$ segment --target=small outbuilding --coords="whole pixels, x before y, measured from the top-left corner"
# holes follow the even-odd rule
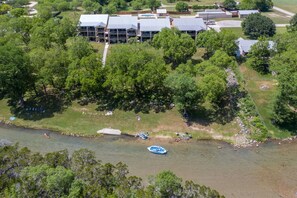
[[[251,14],[261,13],[257,10],[239,10],[238,13],[238,17],[241,18],[245,18]]]
[[[236,43],[238,47],[236,54],[239,58],[239,56],[244,56],[249,53],[250,50],[252,46],[258,42],[258,40],[248,40],[241,38],[240,38],[236,40]],[[273,49],[273,48],[275,44],[273,41],[268,41],[269,43],[269,48],[272,49]]]

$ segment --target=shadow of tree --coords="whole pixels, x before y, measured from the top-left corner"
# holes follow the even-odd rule
[[[9,102],[11,111],[16,117],[21,118],[25,120],[35,120],[33,121],[40,120],[46,118],[53,117],[55,112],[56,113],[60,113],[64,111],[70,103],[70,102],[60,95],[43,95],[41,96],[35,97],[31,97],[26,100],[23,105],[17,105],[12,102],[13,101]]]

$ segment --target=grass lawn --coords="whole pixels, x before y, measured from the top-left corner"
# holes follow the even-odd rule
[[[273,0],[274,5],[288,11],[295,13],[297,13],[297,0]]]
[[[282,138],[290,136],[290,132],[283,131],[274,126],[271,121],[273,110],[273,105],[276,98],[277,90],[277,80],[271,76],[269,75],[261,75],[252,69],[244,65],[240,65],[240,70],[244,78],[245,82],[245,86],[247,90],[250,94],[255,103],[258,110],[272,136],[276,138]],[[263,86],[267,87],[264,90],[259,87]]]
[[[239,39],[239,37],[246,39],[247,39],[247,36],[245,35],[244,34],[241,27],[238,27],[234,28],[220,28],[223,29],[230,31],[236,35],[237,35]]]
[[[234,28],[220,28],[223,29],[228,30],[233,32],[233,33],[239,37],[241,37],[245,39],[249,39],[248,36],[244,35],[244,34],[242,30],[242,28],[238,27]],[[276,34],[282,34],[286,32],[287,32],[287,28],[285,27],[276,27]]]
[[[93,47],[96,51],[96,52],[102,56],[103,56],[104,46],[105,48],[105,43],[91,42],[90,42]]]
[[[272,20],[275,24],[289,24],[290,18],[286,15],[280,12],[276,11],[272,10],[274,11],[268,12],[262,12],[261,15],[266,16]]]
[[[234,121],[224,125],[212,123],[206,126],[199,125],[199,123],[194,123],[191,127],[187,126],[179,112],[174,107],[174,109],[159,113],[152,112],[147,114],[141,113],[137,114],[131,111],[127,111],[115,110],[111,116],[106,116],[104,111],[99,111],[95,110],[97,106],[95,104],[91,104],[84,106],[79,105],[77,102],[72,102],[74,103],[61,113],[55,113],[54,116],[37,120],[25,120],[18,117],[12,124],[31,128],[48,129],[62,132],[66,134],[75,134],[88,136],[92,136],[96,135],[96,131],[103,128],[109,128],[120,129],[123,133],[135,134],[140,131],[157,132],[152,134],[153,136],[160,135],[166,135],[175,137],[175,132],[191,132],[194,138],[201,139],[210,139],[213,137],[221,137],[226,136],[228,138],[239,131],[238,124]],[[6,100],[0,100],[0,119],[4,120],[8,120],[10,116],[12,116]],[[141,117],[140,121],[136,120],[136,115]]]

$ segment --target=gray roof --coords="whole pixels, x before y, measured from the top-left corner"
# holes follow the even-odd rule
[[[170,28],[170,22],[169,18],[164,18],[166,19],[140,19],[140,31],[161,31],[161,29],[166,28]]]
[[[259,13],[259,11],[257,10],[240,10],[238,11],[239,15],[247,15],[255,13]]]
[[[202,18],[173,18],[173,25],[181,31],[197,31],[206,30],[206,26]]]
[[[253,45],[257,43],[259,41],[257,40],[246,40],[242,38],[239,38],[236,42],[238,46],[240,51],[246,53],[248,53]],[[272,41],[268,41],[269,43],[269,48],[271,49],[273,48],[275,43]]]
[[[79,26],[83,27],[88,26],[96,26],[105,27],[107,24],[108,19],[108,15],[106,14],[95,14],[91,15],[81,15],[79,21]]]
[[[109,17],[108,27],[106,28],[111,29],[137,29],[137,16],[127,16],[121,15],[123,16],[117,16]]]

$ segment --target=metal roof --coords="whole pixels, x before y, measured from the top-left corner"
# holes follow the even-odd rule
[[[109,17],[109,20],[107,28],[110,29],[137,29],[137,16],[127,16],[121,15],[123,16],[117,16]]]
[[[181,31],[197,31],[206,30],[206,26],[202,18],[173,18],[173,25]]]
[[[242,38],[238,38],[236,42],[240,50],[241,51],[245,53],[248,53],[253,45],[257,43],[259,41],[257,40],[246,40]],[[268,41],[269,45],[269,47],[271,50],[274,46],[276,44],[272,41]]]
[[[108,19],[108,14],[94,14],[92,15],[81,15],[79,21],[79,26],[83,27],[86,26],[96,26],[105,27],[107,25]]]
[[[164,18],[166,19],[140,19],[140,31],[161,31],[161,29],[166,28],[170,28],[170,22],[169,18]]]
[[[259,12],[258,10],[240,10],[238,11],[239,15],[247,15],[256,13],[260,13]]]

